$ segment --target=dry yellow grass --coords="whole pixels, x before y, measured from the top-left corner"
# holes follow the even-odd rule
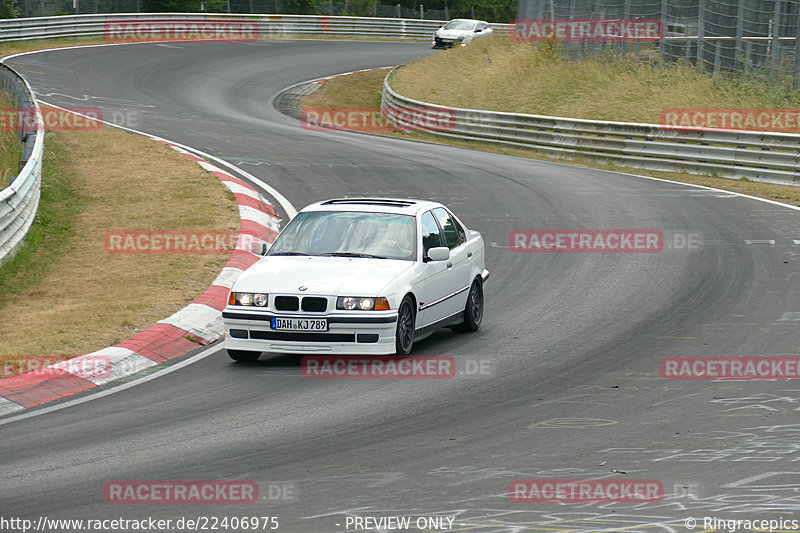
[[[392,85],[399,93],[409,97],[448,106],[603,120],[659,123],[662,109],[681,108],[800,108],[800,95],[789,86],[771,86],[757,79],[726,76],[711,76],[685,64],[662,65],[657,62],[638,62],[631,58],[626,60],[603,57],[578,61],[563,60],[547,45],[513,42],[504,35],[494,35],[490,38],[474,40],[469,46],[453,48],[410,63],[397,71],[392,80]]]
[[[80,196],[81,207],[66,249],[35,285],[3,298],[0,310],[0,357],[11,358],[28,355],[75,356],[117,343],[173,313],[204,292],[227,261],[229,253],[211,255],[189,254],[110,254],[104,246],[104,234],[110,230],[193,230],[234,231],[238,229],[238,209],[233,197],[217,178],[186,157],[155,141],[108,127],[95,131],[52,132],[47,135],[45,165],[57,165],[59,175],[67,175]]]
[[[376,91],[375,87],[380,87],[389,69],[379,69],[333,78],[323,83],[320,89],[303,99],[302,107],[310,107],[363,108],[367,107],[379,109],[381,97],[380,90]]]

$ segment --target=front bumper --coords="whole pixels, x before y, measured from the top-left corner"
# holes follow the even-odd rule
[[[224,347],[230,350],[282,353],[363,354],[385,355],[394,354],[396,350],[395,337],[397,317],[397,311],[341,312],[325,314],[291,313],[276,313],[272,311],[261,311],[228,306],[223,312],[223,320],[225,332]],[[280,331],[272,329],[271,322],[272,317],[308,319],[328,319],[328,331]]]
[[[456,45],[461,44],[462,41],[457,39],[443,39],[438,37],[434,37],[432,41],[432,48],[450,48]]]

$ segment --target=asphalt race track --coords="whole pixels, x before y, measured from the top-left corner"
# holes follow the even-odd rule
[[[396,64],[430,53],[426,44],[274,40],[251,44],[217,43],[144,44],[54,51],[15,58],[8,63],[24,74],[43,101],[70,107],[94,107],[134,119],[131,127],[200,149],[232,163],[276,188],[298,208],[324,198],[355,194],[422,197],[443,201],[486,239],[489,278],[484,326],[477,334],[461,335],[444,330],[416,346],[415,355],[453,355],[460,372],[445,380],[313,380],[300,376],[299,356],[266,356],[253,365],[234,364],[221,349],[178,370],[102,398],[0,426],[0,509],[4,516],[90,519],[277,516],[281,532],[320,533],[362,530],[346,518],[402,516],[417,517],[454,517],[451,531],[488,532],[557,531],[688,531],[683,520],[693,516],[702,532],[703,519],[800,519],[800,387],[791,381],[662,380],[658,363],[666,356],[798,355],[800,348],[800,211],[727,193],[627,175],[444,146],[353,133],[308,131],[273,108],[272,99],[290,84],[350,70]],[[260,502],[247,505],[113,505],[104,501],[103,485],[112,480],[249,480],[260,485]],[[507,248],[510,231],[535,228],[642,229],[662,231],[666,245],[659,253],[517,253]],[[514,503],[507,493],[512,479],[660,480],[665,490],[661,502],[559,503]]]

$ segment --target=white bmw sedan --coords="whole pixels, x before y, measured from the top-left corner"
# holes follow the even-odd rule
[[[225,335],[224,346],[231,358],[238,361],[255,361],[262,352],[325,354],[409,354],[415,342],[443,327],[475,332],[480,326],[484,308],[483,285],[490,274],[485,268],[483,239],[477,231],[467,229],[461,221],[443,205],[436,202],[406,199],[348,198],[323,201],[306,206],[283,229],[264,257],[245,271],[233,286],[223,316]]]

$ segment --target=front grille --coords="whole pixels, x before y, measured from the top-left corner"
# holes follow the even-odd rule
[[[299,311],[299,301],[298,297],[294,296],[275,296],[274,303],[275,309],[282,311]]]
[[[356,338],[355,334],[341,333],[322,333],[300,332],[279,332],[255,330],[250,330],[250,338],[254,339],[284,341],[321,342],[355,342]]]
[[[327,307],[327,299],[320,297],[304,297],[302,300],[302,310],[308,312],[322,312],[326,311]]]

